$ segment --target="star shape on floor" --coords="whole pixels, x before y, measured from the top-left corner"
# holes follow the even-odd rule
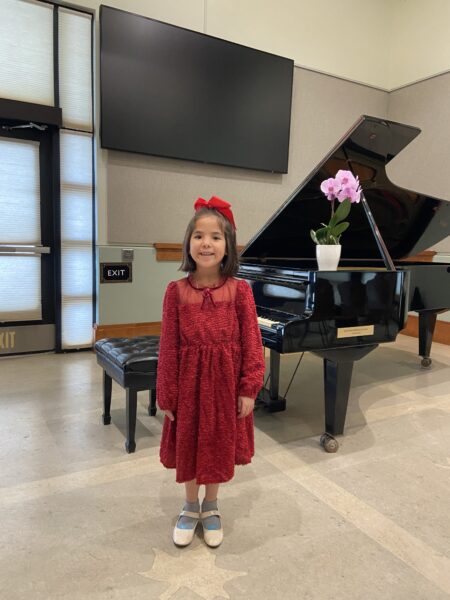
[[[206,600],[217,597],[230,598],[223,588],[225,583],[237,577],[247,575],[247,572],[231,571],[216,566],[216,555],[204,546],[198,546],[197,548],[186,550],[175,556],[153,547],[155,558],[152,568],[148,571],[139,574],[153,580],[166,582],[171,585],[159,596],[160,600],[168,600],[182,587],[188,588]]]

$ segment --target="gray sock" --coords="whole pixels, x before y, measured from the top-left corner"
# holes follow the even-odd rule
[[[193,529],[197,521],[197,520],[187,516],[183,516],[178,520],[177,527],[184,529]],[[196,502],[191,503],[186,501],[183,507],[183,510],[193,512],[199,512],[200,508],[198,499]]]
[[[216,530],[220,529],[221,525],[219,516],[214,515],[203,519],[203,523],[206,529],[212,530]],[[218,510],[217,500],[209,501],[203,500],[202,505],[202,512],[206,512],[212,510]]]

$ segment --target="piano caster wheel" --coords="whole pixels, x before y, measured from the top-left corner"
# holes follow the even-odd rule
[[[338,451],[339,445],[337,441],[334,437],[327,433],[323,433],[320,438],[320,443],[321,445],[327,453],[334,453]]]
[[[430,368],[432,361],[432,359],[428,357],[423,357],[421,363],[422,368]]]
[[[111,416],[109,415],[102,415],[103,423],[105,425],[109,425],[111,422]]]
[[[155,408],[150,407],[149,406],[148,411],[149,416],[155,416],[157,412],[157,409]]]
[[[134,453],[136,448],[136,444],[135,442],[131,442],[127,440],[125,443],[125,448],[127,453]]]

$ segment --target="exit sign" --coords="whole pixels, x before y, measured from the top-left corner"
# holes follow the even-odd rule
[[[121,262],[119,263],[100,263],[100,283],[125,282],[132,282],[132,263],[126,262]]]

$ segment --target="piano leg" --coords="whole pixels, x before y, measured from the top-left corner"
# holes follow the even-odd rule
[[[331,436],[343,434],[345,422],[354,361],[361,359],[378,346],[374,345],[332,350],[316,351],[313,352],[323,358],[324,372],[325,412],[325,432]]]
[[[324,373],[325,411],[325,428],[326,432],[332,435],[339,435],[343,434],[346,415],[353,368],[353,361],[345,362],[338,362],[325,358],[323,359]]]
[[[431,349],[437,314],[443,311],[431,311],[428,310],[419,312],[419,355],[422,357],[421,366],[428,369],[431,365],[432,360],[430,357]]]
[[[286,400],[278,395],[279,393],[279,384],[280,362],[280,354],[274,350],[270,350],[270,379],[269,390],[263,387],[258,396],[258,405],[262,405],[270,412],[278,412],[286,409]]]

